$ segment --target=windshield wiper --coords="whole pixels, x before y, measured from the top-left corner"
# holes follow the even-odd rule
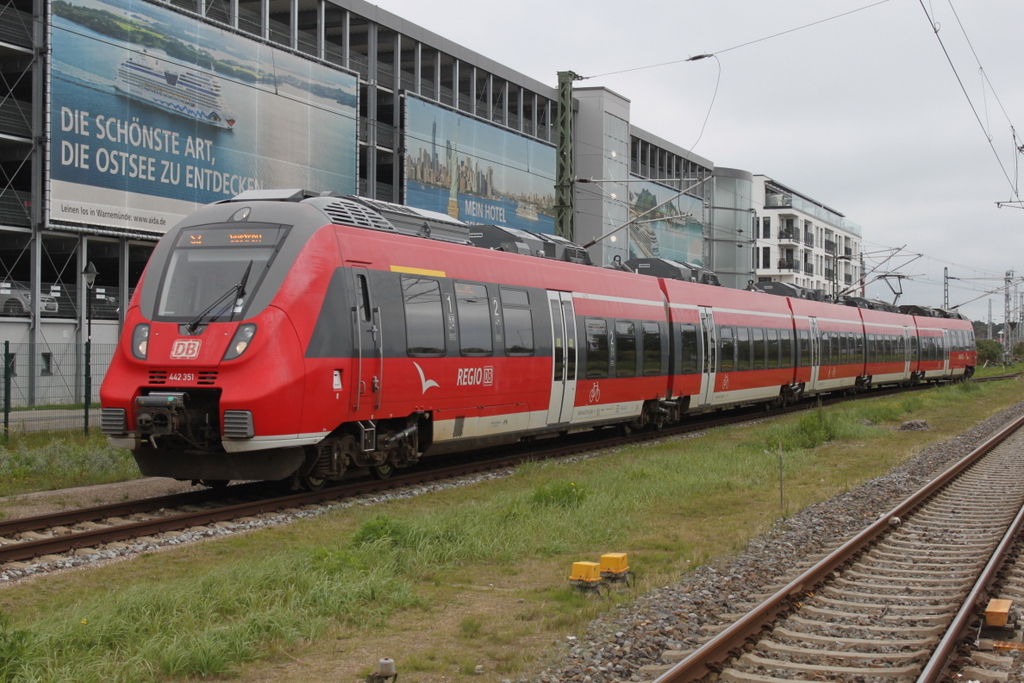
[[[197,328],[205,316],[231,296],[234,296],[235,302],[232,308],[232,320],[236,308],[241,307],[241,300],[245,293],[245,286],[253,264],[251,259],[240,281],[229,289],[200,313],[190,322],[186,326],[186,330],[191,334],[195,334]],[[212,316],[209,322],[212,323],[220,316],[223,310]]]

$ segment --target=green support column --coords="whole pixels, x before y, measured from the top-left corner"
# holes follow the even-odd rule
[[[555,201],[556,221],[555,234],[575,242],[574,219],[574,200],[573,191],[575,176],[574,153],[574,129],[572,87],[572,82],[583,78],[571,71],[560,71],[558,77],[557,133]]]

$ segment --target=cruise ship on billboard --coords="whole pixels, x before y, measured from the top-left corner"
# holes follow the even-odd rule
[[[222,128],[232,129],[236,118],[229,111],[221,93],[221,85],[217,77],[208,72],[183,67],[166,60],[158,59],[144,52],[140,55],[135,55],[119,64],[115,81],[116,88],[130,97],[182,116]]]

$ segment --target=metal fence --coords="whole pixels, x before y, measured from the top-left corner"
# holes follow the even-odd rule
[[[99,389],[116,348],[116,344],[41,343],[37,344],[3,342],[3,391],[2,398],[4,439],[11,433],[38,431],[80,430],[88,435],[90,426],[96,427],[100,424]]]

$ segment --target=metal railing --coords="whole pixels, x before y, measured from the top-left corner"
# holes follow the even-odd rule
[[[779,232],[779,241],[800,243],[800,232],[793,228],[781,228]]]
[[[88,435],[90,427],[99,425],[99,389],[116,349],[116,344],[70,343],[42,343],[34,345],[4,341],[3,346],[3,385],[2,402],[4,439],[16,432],[82,430]]]

